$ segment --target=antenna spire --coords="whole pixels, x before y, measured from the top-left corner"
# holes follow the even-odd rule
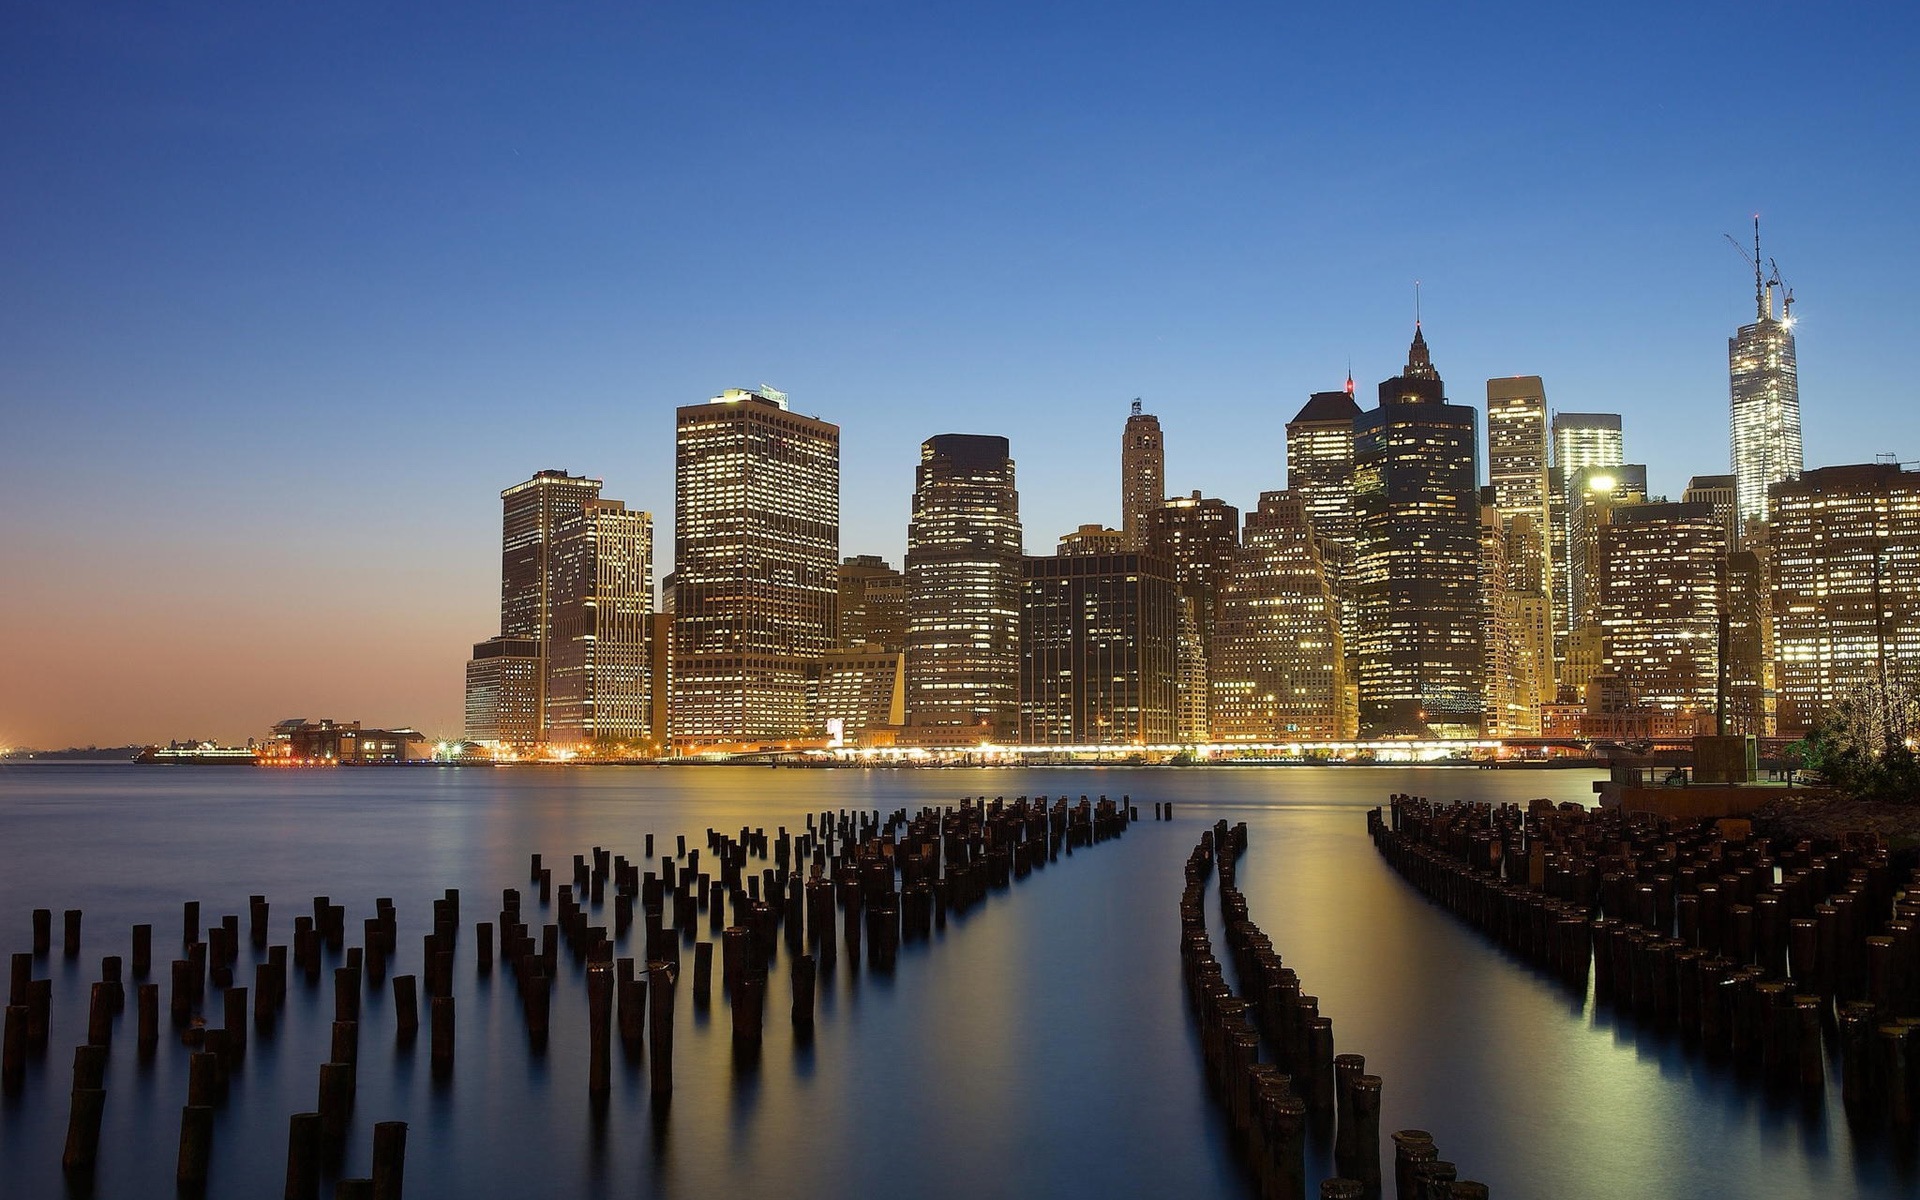
[[[1416,305],[1416,328],[1421,324],[1421,281],[1414,280]]]
[[[1771,305],[1766,295],[1761,263],[1759,216],[1756,212],[1753,219],[1754,233],[1754,256],[1753,260],[1756,291],[1756,308],[1758,319],[1763,320],[1769,319]]]

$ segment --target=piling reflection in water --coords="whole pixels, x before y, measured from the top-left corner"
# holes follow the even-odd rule
[[[368,913],[382,897],[418,932],[447,886],[486,896],[525,881],[529,848],[560,864],[594,844],[630,853],[647,835],[775,825],[811,810],[920,808],[972,794],[1101,793],[1176,803],[1174,821],[1148,824],[1063,871],[1038,871],[1005,894],[899,946],[891,975],[870,971],[864,953],[818,964],[812,1045],[795,1034],[791,971],[770,975],[758,1070],[734,1074],[729,1016],[684,1000],[670,1015],[675,1051],[671,1108],[653,1103],[649,1068],[617,1054],[604,1100],[592,1090],[585,988],[555,995],[546,1054],[535,1056],[511,980],[480,974],[463,943],[450,988],[459,1016],[449,1075],[436,1084],[423,1046],[392,1053],[370,1030],[396,1030],[398,1003],[365,972],[353,1115],[337,1162],[347,1175],[366,1171],[376,1121],[408,1121],[406,1191],[414,1197],[528,1194],[1233,1195],[1250,1189],[1207,1093],[1181,990],[1170,892],[1199,831],[1224,816],[1251,829],[1237,885],[1386,1088],[1381,1127],[1425,1130],[1501,1196],[1613,1197],[1629,1179],[1671,1194],[1881,1195],[1913,1185],[1882,1152],[1856,1150],[1844,1123],[1755,1097],[1644,1029],[1622,1029],[1432,907],[1379,863],[1360,815],[1389,791],[1478,799],[1582,798],[1586,774],[1361,769],[1025,771],[472,770],[261,773],[10,767],[0,771],[1,918],[18,948],[35,907],[84,909],[85,957],[38,960],[57,992],[48,1046],[85,1041],[92,954],[125,953],[129,930],[196,896],[217,916],[266,897],[276,921],[312,895],[345,912]],[[256,1027],[213,1124],[208,1195],[250,1196],[287,1178],[289,1114],[314,1107],[317,1062],[332,1055],[333,989],[298,962],[270,1033]],[[96,1196],[144,1196],[177,1165],[187,1061],[168,1043],[145,1060],[123,1036],[110,1047]],[[47,1049],[28,1056],[24,1095],[0,1110],[0,1158],[25,1195],[58,1194],[67,1111],[65,1067]],[[423,942],[410,937],[382,957],[386,977],[427,976]],[[1331,1174],[1330,1147],[1314,1146],[1316,1178]]]

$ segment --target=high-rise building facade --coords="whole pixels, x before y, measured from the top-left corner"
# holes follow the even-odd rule
[[[1352,571],[1356,519],[1353,492],[1354,458],[1354,425],[1361,411],[1355,400],[1353,382],[1350,376],[1343,391],[1315,392],[1286,427],[1287,491],[1298,497],[1317,542],[1322,569],[1340,612],[1344,640],[1350,653],[1357,644],[1356,617],[1345,590]]]
[[[1552,613],[1556,663],[1564,659],[1566,638],[1573,627],[1572,588],[1570,565],[1571,524],[1568,487],[1574,473],[1586,467],[1615,467],[1625,462],[1620,415],[1604,413],[1555,413],[1550,428],[1549,520],[1548,525],[1552,596]]]
[[[552,647],[557,600],[564,563],[555,550],[563,539],[579,531],[587,504],[599,498],[602,480],[572,476],[563,470],[545,470],[501,492],[503,515],[501,621],[502,637],[532,640],[536,645],[536,708],[541,726],[535,740],[544,740],[547,715],[547,689],[550,678],[548,659]]]
[[[1516,574],[1537,586],[1538,576],[1515,571],[1509,556],[1514,547],[1513,529],[1529,530],[1530,523],[1525,516],[1508,523],[1492,501],[1497,490],[1490,485],[1482,491],[1481,530],[1482,641],[1484,704],[1482,735],[1491,738],[1538,736],[1541,687],[1537,674],[1543,664],[1538,645],[1533,640],[1547,599],[1543,593],[1516,590]],[[1522,539],[1521,554],[1533,548]]]
[[[1212,735],[1217,741],[1268,743],[1335,740],[1354,736],[1355,726],[1338,613],[1319,557],[1321,544],[1310,527],[1311,517],[1302,497],[1291,490],[1261,493],[1257,511],[1248,513],[1234,566],[1222,588],[1215,630],[1217,650],[1210,673]]]
[[[907,589],[905,576],[879,556],[862,555],[844,558],[837,571],[838,634],[837,643],[841,649],[872,644],[899,649],[904,647],[907,623]]]
[[[1124,430],[1121,464],[1122,486],[1122,531],[1130,549],[1140,547],[1148,515],[1165,497],[1163,434],[1157,416],[1143,412],[1141,402],[1135,400]]]
[[[1598,622],[1603,595],[1600,584],[1602,544],[1601,533],[1616,509],[1648,502],[1645,466],[1640,464],[1618,464],[1607,467],[1584,467],[1573,472],[1568,481],[1568,539],[1566,557],[1570,600],[1569,630]]]
[[[1920,473],[1878,463],[1818,468],[1773,486],[1768,532],[1774,587],[1772,599],[1778,734],[1799,737],[1834,703],[1879,678],[1910,681],[1920,674]]]
[[[1718,700],[1720,634],[1724,607],[1725,533],[1711,505],[1703,503],[1655,503],[1616,506],[1599,532],[1599,623],[1604,635],[1609,669],[1628,690],[1637,708],[1691,719],[1694,731],[1713,732]]]
[[[1214,649],[1214,626],[1220,589],[1231,570],[1238,545],[1239,510],[1217,498],[1204,498],[1197,489],[1188,496],[1169,498],[1149,513],[1143,538],[1147,552],[1172,563],[1181,594],[1181,636],[1178,643],[1178,684],[1179,734],[1182,742],[1208,740],[1209,667]]]
[[[1479,735],[1484,707],[1477,409],[1449,403],[1418,324],[1404,373],[1379,385],[1379,407],[1361,414],[1355,427],[1356,556],[1352,594],[1358,607],[1358,678],[1361,734],[1467,737]]]
[[[1221,499],[1203,497],[1198,490],[1190,495],[1166,499],[1148,514],[1143,539],[1148,552],[1171,562],[1183,594],[1193,599],[1203,645],[1211,652],[1213,619],[1220,587],[1233,564],[1239,537],[1239,510]]]
[[[792,411],[782,392],[729,389],[711,402],[676,409],[674,696],[675,743],[691,747],[792,738],[809,731],[809,677],[835,640],[839,549],[839,427]]]
[[[1729,341],[1732,465],[1737,481],[1738,518],[1743,539],[1749,523],[1767,520],[1768,487],[1797,477],[1803,468],[1801,419],[1790,293],[1786,298],[1786,310],[1778,320],[1774,317],[1773,284],[1763,280],[1759,265],[1758,219],[1755,223],[1755,284],[1756,322],[1741,326]]]
[[[1179,595],[1171,564],[1150,554],[1062,554],[1051,557],[1029,557],[1024,560],[1020,633],[1019,741],[1026,744],[1172,744],[1176,737],[1176,670]]]
[[[525,748],[542,741],[540,698],[541,693],[539,644],[536,639],[502,636],[475,645],[466,669],[465,714],[465,739],[492,747]]]
[[[1550,584],[1550,487],[1547,413],[1543,382],[1538,376],[1517,376],[1487,380],[1487,423],[1489,480],[1505,541],[1507,591],[1548,595]]]
[[[1740,543],[1736,478],[1731,475],[1698,475],[1690,478],[1681,498],[1682,503],[1704,503],[1711,506],[1727,533],[1727,544],[1731,549]]]
[[[969,726],[980,728],[983,741],[1005,737],[1018,715],[1020,595],[1023,543],[1014,465],[1006,437],[948,433],[927,439],[921,446],[905,562],[908,605],[906,647],[908,720],[916,726]]]
[[[581,520],[568,526],[555,543],[554,617],[547,659],[546,738],[553,743],[641,743],[656,753],[664,748],[655,743],[651,700],[653,687],[649,640],[653,587],[652,521],[649,512],[628,510],[621,501],[596,499],[584,503]]]

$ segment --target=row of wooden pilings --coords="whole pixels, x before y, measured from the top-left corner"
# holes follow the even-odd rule
[[[182,957],[171,961],[169,1015],[179,1041],[189,1051],[186,1104],[182,1107],[175,1183],[183,1194],[197,1194],[208,1181],[217,1111],[227,1103],[231,1077],[244,1063],[251,1029],[270,1034],[288,993],[288,945],[268,945],[269,905],[263,896],[250,897],[251,943],[259,954],[251,988],[232,986],[239,955],[239,917],[231,914],[202,931],[199,902],[186,902],[182,912]],[[344,1141],[350,1125],[358,1042],[363,949],[355,946],[335,973],[335,1011],[328,1060],[320,1066],[317,1110],[292,1116],[285,1195],[292,1200],[318,1200],[322,1158]],[[124,1006],[123,958],[112,954],[102,959],[101,979],[90,986],[87,1041],[75,1049],[68,1127],[61,1162],[69,1177],[85,1183],[97,1165],[106,1099],[106,1068],[117,1016]],[[9,1096],[23,1092],[27,1054],[45,1050],[51,1001],[51,979],[33,979],[35,958],[46,955],[50,910],[33,912],[34,949],[13,955],[5,1030],[4,1087]],[[406,1123],[391,1121],[375,1124],[372,1175],[338,1180],[335,1195],[398,1200],[402,1193]],[[160,1040],[160,984],[140,981],[152,972],[152,925],[134,925],[131,940],[137,1014],[136,1049],[143,1061],[153,1058]],[[316,896],[313,916],[296,920],[292,959],[312,983],[318,979],[323,945],[341,946],[341,909]],[[390,953],[394,916],[391,901],[381,900],[378,920],[369,920],[368,959],[378,965],[384,948]],[[451,998],[435,994],[435,1062],[451,1054]],[[81,912],[68,910],[63,951],[69,958],[79,955]],[[407,1001],[399,1017],[403,1029],[413,1017],[413,976],[394,979],[396,997]],[[201,1014],[209,986],[220,990],[222,1025],[212,1028]],[[457,907],[457,893],[451,892],[443,903]]]
[[[935,928],[1064,854],[1120,835],[1137,815],[1129,801],[1020,797],[886,815],[842,811],[808,816],[804,835],[742,828],[737,838],[708,829],[706,851],[718,877],[700,870],[702,852],[681,837],[655,873],[599,847],[573,858],[572,882],[559,886],[554,921],[534,928],[522,919],[520,890],[504,888],[498,920],[473,925],[475,969],[485,975],[498,959],[515,979],[531,1050],[544,1052],[564,938],[570,966],[584,976],[589,1018],[589,1089],[598,1096],[609,1090],[614,1030],[630,1063],[649,1059],[651,1090],[658,1104],[671,1098],[675,999],[685,942],[693,943],[693,1003],[711,1003],[712,942],[697,940],[698,914],[706,910],[722,945],[722,977],[736,1050],[757,1051],[763,1025],[768,971],[783,931],[791,960],[792,1021],[798,1038],[811,1036],[817,969],[831,970],[843,940],[854,970],[865,939],[871,968],[891,971],[901,941],[929,938]],[[256,958],[252,989],[233,986],[240,953],[238,914],[202,928],[199,901],[182,906],[182,954],[169,966],[171,1026],[189,1055],[187,1104],[182,1109],[176,1183],[184,1194],[198,1194],[208,1182],[216,1115],[246,1054],[249,1030],[269,1036],[287,999],[290,968],[316,987],[331,959],[334,1008],[327,1058],[319,1067],[317,1109],[290,1116],[285,1197],[318,1200],[323,1170],[334,1163],[352,1127],[364,988],[382,986],[398,945],[398,916],[390,898],[377,899],[361,945],[346,946],[346,909],[322,895],[295,920],[291,944],[269,944],[270,906],[264,896],[252,896],[249,937]],[[451,888],[433,904],[433,930],[423,937],[421,973],[392,976],[394,1039],[403,1050],[417,1039],[425,996],[433,1071],[442,1079],[453,1070],[456,1031],[453,969],[460,929],[460,892]],[[112,955],[91,987],[87,1042],[76,1048],[63,1167],[83,1184],[98,1161],[108,1055],[126,987],[121,956]],[[46,1052],[53,981],[35,977],[35,962],[51,953],[52,912],[32,913],[33,950],[12,955],[1,1079],[9,1096],[24,1092],[28,1059]],[[375,1123],[371,1176],[336,1180],[336,1196],[399,1200],[404,1172],[405,1122]],[[152,925],[132,927],[138,1053],[147,1060],[160,1042],[160,983],[144,981],[152,974]],[[636,902],[645,923],[640,956],[614,958],[615,943],[628,935]],[[530,873],[543,904],[554,901],[553,871],[534,853]],[[80,954],[82,912],[65,912],[63,954]],[[591,923],[612,884],[614,929]],[[212,1028],[204,1015],[211,987],[224,1023]],[[751,856],[777,864],[755,874],[747,868]],[[646,834],[644,862],[653,859],[654,837]]]
[[[1311,1128],[1333,1122],[1335,1176],[1319,1182],[1321,1200],[1384,1197],[1380,1150],[1381,1077],[1367,1074],[1362,1054],[1334,1054],[1332,1019],[1320,1014],[1317,997],[1304,994],[1297,973],[1285,966],[1266,935],[1249,919],[1246,901],[1235,885],[1236,862],[1247,846],[1246,825],[1221,821],[1204,834],[1187,861],[1180,908],[1182,972],[1198,1025],[1210,1084],[1229,1116],[1243,1157],[1265,1200],[1305,1200],[1307,1140]],[[1455,1164],[1440,1159],[1431,1133],[1409,1129],[1393,1133],[1395,1200],[1481,1200],[1490,1194],[1484,1183],[1458,1179]],[[1217,874],[1222,924],[1241,991],[1236,995],[1215,955],[1205,916],[1205,890],[1209,877]],[[1263,1041],[1270,1059],[1260,1061]]]
[[[1397,794],[1368,816],[1369,832],[1386,861],[1430,898],[1581,993],[1591,980],[1596,1002],[1655,1027],[1677,1029],[1690,1045],[1774,1085],[1824,1094],[1829,1042],[1837,1049],[1844,1105],[1854,1122],[1912,1132],[1920,1121],[1920,869],[1898,877],[1886,849],[1867,844],[1784,843],[1726,836],[1716,823],[1680,824],[1655,816],[1537,801],[1528,807],[1435,803]]]

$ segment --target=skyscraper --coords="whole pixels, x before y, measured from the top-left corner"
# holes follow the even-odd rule
[[[1286,428],[1287,490],[1299,499],[1317,543],[1322,570],[1336,604],[1349,654],[1357,645],[1357,627],[1346,589],[1352,571],[1355,525],[1353,489],[1355,422],[1361,411],[1354,398],[1354,385],[1350,375],[1343,391],[1314,392]]]
[[[567,475],[564,470],[542,470],[526,481],[503,490],[501,637],[533,640],[537,659],[535,709],[539,726],[535,741],[545,739],[549,664],[563,560],[556,552],[559,543],[581,526],[586,505],[600,496],[602,480]]]
[[[1358,607],[1360,724],[1363,735],[1477,736],[1483,711],[1481,571],[1477,409],[1448,403],[1418,322],[1405,371],[1379,386],[1379,407],[1361,414],[1355,425],[1356,556],[1352,594]]]
[[[1176,738],[1175,685],[1179,595],[1171,564],[1147,553],[1063,554],[1024,559],[1020,635],[1019,741],[1028,744],[1169,744]]]
[[[1548,525],[1550,513],[1550,493],[1547,414],[1543,382],[1536,376],[1516,376],[1487,380],[1489,475],[1493,499],[1506,539],[1507,590],[1547,595],[1550,585]]]
[[[1214,624],[1219,592],[1232,567],[1238,544],[1239,510],[1217,498],[1204,498],[1197,489],[1188,496],[1168,498],[1148,514],[1143,537],[1145,551],[1172,563],[1181,593],[1181,635],[1178,645],[1180,735],[1183,741],[1199,741],[1207,739],[1208,673],[1214,646]]]
[[[1621,420],[1617,414],[1597,413],[1555,413],[1551,423],[1551,439],[1549,540],[1552,577],[1552,615],[1556,663],[1564,659],[1566,637],[1573,628],[1572,591],[1569,557],[1571,529],[1567,486],[1574,473],[1584,467],[1615,467],[1624,462]]]
[[[1138,547],[1144,534],[1147,514],[1165,499],[1163,434],[1156,416],[1143,413],[1141,401],[1135,399],[1124,430],[1121,465],[1123,522],[1122,531],[1130,547]]]
[[[981,728],[983,740],[1003,737],[1013,728],[1018,716],[1020,591],[1023,543],[1014,465],[1006,437],[946,433],[926,440],[921,447],[905,563],[907,594],[907,713],[915,726],[970,726]]]
[[[1215,628],[1216,654],[1211,666],[1210,722],[1214,739],[1229,742],[1323,741],[1351,737],[1354,731],[1345,670],[1345,655],[1336,607],[1319,559],[1321,542],[1313,535],[1304,499],[1291,490],[1261,493],[1257,511],[1246,514],[1244,532],[1232,569],[1222,588]]]
[[[1540,635],[1547,599],[1543,591],[1524,591],[1518,580],[1538,588],[1539,574],[1516,569],[1509,555],[1533,552],[1531,521],[1526,515],[1506,521],[1492,500],[1497,490],[1491,485],[1484,490],[1481,508],[1483,680],[1485,695],[1483,734],[1487,737],[1530,737],[1539,735],[1539,705],[1552,696],[1543,696],[1539,673],[1543,667],[1551,671],[1551,654],[1542,654]]]
[[[1757,216],[1754,225],[1754,270],[1756,322],[1740,327],[1729,343],[1731,406],[1732,464],[1737,481],[1739,530],[1744,539],[1749,522],[1766,521],[1768,490],[1771,485],[1797,477],[1803,468],[1801,421],[1790,292],[1786,293],[1781,318],[1773,317],[1773,295],[1779,279],[1763,280]]]
[[[675,741],[690,746],[789,738],[808,731],[808,675],[835,640],[839,535],[839,428],[833,424],[792,412],[783,392],[728,389],[709,403],[677,408],[674,637]]]
[[[581,521],[569,523],[555,543],[554,617],[548,655],[546,738],[555,742],[654,742],[649,624],[653,591],[652,515],[627,509],[619,500],[593,499],[583,505]]]
[[[1695,731],[1712,732],[1718,691],[1720,627],[1724,605],[1725,535],[1709,503],[1656,503],[1617,506],[1600,532],[1599,621],[1605,637],[1608,665],[1639,709],[1691,718]]]
[[[1584,467],[1573,472],[1568,483],[1568,516],[1569,534],[1567,560],[1570,600],[1569,630],[1576,630],[1599,621],[1603,594],[1601,586],[1602,530],[1608,525],[1615,510],[1649,501],[1644,464],[1618,464],[1607,467]]]
[[[1912,681],[1920,670],[1920,473],[1877,463],[1817,468],[1773,487],[1768,533],[1774,584],[1772,600],[1779,735],[1800,736],[1835,702],[1878,678]]]
[[[493,747],[526,748],[542,741],[540,699],[541,689],[539,642],[531,638],[497,637],[475,644],[466,668],[465,739]]]

